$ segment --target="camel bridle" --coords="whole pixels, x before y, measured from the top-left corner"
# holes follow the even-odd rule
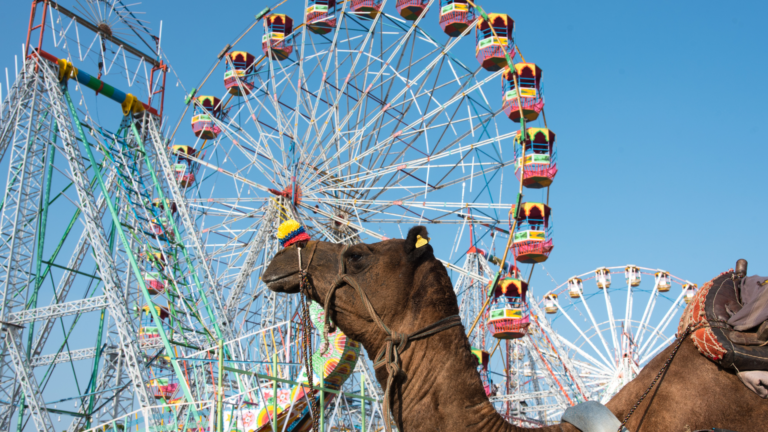
[[[325,297],[323,306],[324,314],[324,346],[322,352],[325,352],[328,346],[328,334],[335,331],[335,325],[331,322],[330,314],[333,298],[336,290],[346,284],[353,288],[357,292],[369,315],[377,326],[386,334],[384,347],[380,349],[374,360],[374,370],[385,366],[388,374],[384,397],[383,412],[390,413],[390,393],[392,385],[401,374],[400,360],[401,354],[410,347],[410,342],[426,338],[451,328],[462,325],[460,315],[451,315],[412,333],[399,333],[388,328],[374,308],[365,292],[355,279],[346,273],[345,259],[344,255],[350,246],[346,244],[339,255],[339,268],[338,275]],[[310,252],[306,268],[302,269],[301,254],[301,248],[297,245],[299,261],[300,285],[300,291],[309,298],[309,291],[305,288],[309,282],[305,280],[309,273],[309,268],[317,247],[318,241],[307,246]],[[390,422],[385,420],[385,432],[391,432]]]
[[[302,312],[301,316],[302,336],[302,345],[304,361],[307,374],[307,380],[310,385],[314,384],[313,375],[313,368],[312,343],[310,335],[311,329],[308,300],[310,297],[308,289],[309,284],[307,271],[314,256],[316,248],[316,242],[311,250],[306,269],[302,269],[301,247],[297,245],[299,273],[300,281],[299,280],[300,292],[304,295],[300,296]],[[314,392],[310,391],[308,400],[312,418],[312,431],[317,432],[319,425],[319,402],[315,397]]]

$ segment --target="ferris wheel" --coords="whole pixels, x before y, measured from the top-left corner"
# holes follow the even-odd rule
[[[265,240],[286,218],[300,219],[314,239],[350,243],[402,236],[401,225],[427,224],[433,237],[445,237],[459,244],[463,235],[488,240],[507,232],[496,227],[506,226],[519,182],[532,189],[548,188],[557,171],[555,137],[543,120],[542,68],[523,60],[508,68],[508,61],[519,53],[513,39],[514,21],[506,14],[484,14],[465,0],[440,2],[440,38],[427,31],[428,9],[437,7],[438,1],[397,1],[396,9],[404,20],[387,14],[387,2],[369,1],[311,1],[303,25],[288,12],[265,15],[260,53],[230,50],[222,57],[224,84],[198,88],[189,96],[194,137],[183,138],[197,153],[191,166],[179,166],[178,173],[192,169],[200,180],[186,188],[190,204],[198,213],[207,253],[216,257],[214,267],[224,296],[233,300],[225,306],[235,314],[235,325],[245,336],[280,322],[288,322],[298,306],[297,300],[269,293],[245,272],[260,273],[278,246]],[[548,205],[524,203],[513,254],[523,263],[544,261],[552,249]],[[462,266],[457,260],[474,256],[442,250],[437,255],[460,279],[490,274],[481,262]],[[480,313],[487,289],[471,289],[461,298],[463,314]],[[240,295],[238,291],[263,293],[257,297]],[[237,285],[245,273],[246,286]]]
[[[559,340],[567,349],[570,358],[595,400],[605,403],[638,374],[641,369],[657,354],[674,340],[678,320],[685,306],[695,295],[697,285],[662,270],[628,265],[619,267],[604,267],[573,277],[542,297],[539,302]]]
[[[157,38],[121,1],[80,0],[75,8],[34,2],[24,65],[0,110],[0,157],[8,168],[0,219],[0,255],[1,321],[9,323],[0,360],[0,430],[52,430],[54,421],[73,431],[100,428],[158,430],[162,427],[195,431],[223,418],[262,431],[308,417],[308,397],[296,382],[312,377],[347,396],[324,399],[325,428],[380,427],[389,415],[381,411],[381,392],[365,362],[356,360],[355,344],[336,334],[328,358],[318,354],[314,370],[301,369],[299,296],[279,296],[267,290],[258,277],[281,245],[275,234],[285,219],[299,220],[313,239],[347,243],[402,237],[401,225],[428,225],[435,246],[437,255],[469,291],[460,297],[463,317],[480,316],[480,336],[471,334],[481,367],[495,340],[488,339],[488,281],[494,273],[544,261],[553,248],[549,202],[519,202],[519,191],[548,188],[557,172],[555,136],[545,122],[541,67],[526,61],[514,40],[514,21],[508,14],[487,12],[470,0],[375,0],[284,2],[275,10],[265,9],[238,39],[219,53],[216,66],[187,96],[178,126],[166,119],[165,88],[174,72]],[[565,381],[571,366],[541,361],[561,351],[546,324],[533,321],[530,342],[505,343],[502,349],[523,377],[528,370],[535,379],[516,385],[503,369],[497,370],[496,408],[526,421],[548,421],[574,392]],[[510,235],[514,238],[509,260],[462,249],[464,243],[502,251]],[[315,330],[314,347],[323,343]],[[511,393],[528,388],[522,398]]]

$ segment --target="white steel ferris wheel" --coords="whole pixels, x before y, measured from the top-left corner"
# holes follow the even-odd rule
[[[632,380],[647,363],[651,359],[674,340],[678,321],[683,309],[697,291],[697,285],[675,276],[664,270],[627,265],[619,267],[604,267],[573,277],[542,297],[540,303],[561,343],[568,348],[568,354],[595,400],[605,403],[627,383]]]
[[[369,1],[309,2],[303,25],[287,14],[265,15],[260,56],[226,47],[221,53],[225,87],[206,85],[190,94],[196,142],[186,137],[188,165],[178,165],[180,174],[193,170],[187,199],[199,214],[203,237],[227,302],[226,309],[236,316],[234,325],[247,335],[274,323],[289,321],[297,307],[296,300],[270,293],[248,276],[259,273],[279,246],[266,240],[282,220],[290,217],[301,220],[313,238],[336,242],[374,241],[402,235],[401,225],[427,224],[433,237],[444,237],[460,244],[468,224],[471,237],[494,244],[498,226],[506,226],[520,180],[532,188],[547,188],[556,172],[554,135],[545,124],[540,68],[523,60],[510,69],[504,66],[520,51],[513,43],[514,20],[503,14],[482,15],[467,1],[441,1],[440,25],[452,38],[431,36],[426,21],[438,1],[398,1],[396,9],[406,21],[387,14],[387,2]],[[576,389],[559,390],[551,378],[546,387],[517,399],[515,410],[509,397],[496,404],[508,414],[530,415],[523,406],[528,398],[538,419],[555,420],[565,407],[585,397],[569,399]],[[543,203],[547,221],[520,223],[522,251],[545,260],[552,246],[548,207]],[[488,268],[460,267],[445,247],[437,255],[458,276],[478,281],[489,276]],[[480,290],[472,288],[460,296],[464,315],[482,312],[477,305],[470,307],[468,297],[488,297],[484,282]],[[536,246],[525,243],[526,235],[541,235],[548,245],[536,255]],[[521,119],[527,139],[518,139]],[[257,297],[240,295],[241,290],[258,293]],[[509,385],[500,394],[521,390]],[[556,374],[566,374],[561,364]],[[519,174],[524,161],[525,175]]]

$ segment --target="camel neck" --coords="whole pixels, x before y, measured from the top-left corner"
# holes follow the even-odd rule
[[[400,358],[403,375],[396,379],[390,391],[392,413],[399,430],[403,432],[442,431],[489,431],[512,432],[524,430],[508,424],[491,404],[487,396],[477,368],[478,362],[471,349],[465,330],[462,326],[450,328],[422,339],[412,341]],[[382,318],[393,332],[408,334],[413,334],[442,319],[459,312],[455,295],[448,275],[441,263],[435,261],[419,267],[414,278],[417,282],[409,291],[411,296],[400,309],[386,311]],[[372,359],[384,345],[385,334],[370,321],[348,322],[347,328],[355,330],[354,337],[362,343]],[[376,369],[376,378],[384,389],[387,384],[388,372],[384,366]]]
[[[401,358],[402,369],[406,375],[392,387],[392,410],[400,430],[405,432],[424,431],[451,431],[455,430],[482,431],[492,430],[499,431],[514,430],[498,413],[490,403],[485,393],[484,387],[476,368],[477,362],[471,351],[462,327],[455,327],[422,340],[412,342]],[[387,380],[387,370],[383,367],[376,371],[377,380],[385,388]]]

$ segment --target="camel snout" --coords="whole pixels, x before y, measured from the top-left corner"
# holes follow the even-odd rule
[[[299,292],[299,279],[298,270],[281,264],[277,255],[268,266],[261,279],[271,291],[291,294]]]

